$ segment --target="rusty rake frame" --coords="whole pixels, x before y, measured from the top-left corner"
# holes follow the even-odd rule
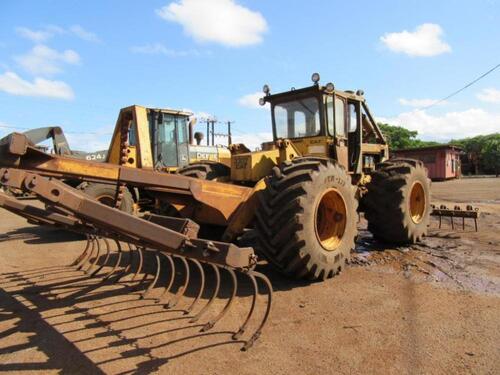
[[[188,289],[191,277],[190,262],[200,277],[200,285],[195,297],[188,307],[184,310],[184,314],[192,314],[205,291],[207,277],[203,264],[207,265],[214,273],[215,286],[207,302],[190,318],[189,323],[197,322],[206,314],[219,294],[221,279],[220,271],[225,270],[229,274],[231,282],[231,293],[223,308],[202,327],[202,332],[212,329],[229,311],[237,294],[238,286],[237,272],[249,278],[252,289],[252,302],[246,318],[232,338],[237,341],[243,336],[254,313],[259,293],[259,279],[264,286],[263,293],[267,294],[266,307],[262,318],[256,329],[244,343],[241,350],[248,350],[260,336],[269,316],[272,303],[272,285],[266,276],[254,270],[257,260],[252,248],[240,248],[233,244],[206,240],[197,238],[199,226],[190,220],[150,215],[140,218],[102,204],[60,181],[22,170],[2,168],[0,172],[0,183],[6,186],[20,189],[34,194],[48,206],[45,210],[0,193],[0,206],[27,219],[31,223],[55,226],[84,234],[87,238],[83,251],[70,265],[92,277],[101,277],[105,280],[115,277],[112,282],[116,283],[132,271],[136,262],[135,270],[130,281],[135,281],[140,273],[144,274],[139,286],[147,280],[148,274],[144,269],[144,252],[152,253],[156,266],[152,279],[139,296],[145,299],[157,287],[162,269],[160,258],[164,257],[169,270],[169,276],[160,295],[155,301],[163,304],[166,309],[170,309],[178,305]],[[183,267],[184,278],[174,295],[171,291],[177,274],[175,258]],[[125,268],[119,270],[125,251],[124,242],[128,251],[128,260]],[[116,247],[117,256],[115,261],[108,265],[113,247]],[[105,267],[111,268],[101,275]],[[99,264],[101,258],[105,259]]]

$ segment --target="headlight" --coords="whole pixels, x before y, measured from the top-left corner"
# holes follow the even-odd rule
[[[267,96],[270,92],[270,88],[266,83],[263,87],[263,91]]]
[[[265,104],[265,99],[264,98],[260,98],[259,100],[259,104],[262,106],[266,105]]]
[[[313,73],[311,77],[312,80],[314,84],[318,84],[319,80],[320,80],[320,76],[319,73]]]
[[[326,89],[329,93],[330,92],[334,91],[335,88],[333,83],[331,82],[330,82],[326,84]]]

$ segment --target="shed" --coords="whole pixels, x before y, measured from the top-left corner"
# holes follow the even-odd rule
[[[431,180],[444,180],[458,178],[461,176],[461,170],[460,155],[462,152],[461,148],[450,145],[437,145],[435,146],[430,146],[417,148],[396,150],[392,152],[392,157],[401,158],[409,158],[421,160],[425,165],[428,170],[428,175]]]

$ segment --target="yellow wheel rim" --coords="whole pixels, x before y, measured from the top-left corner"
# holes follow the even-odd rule
[[[333,251],[337,249],[341,242],[346,228],[347,218],[347,211],[345,202],[342,196],[337,190],[332,188],[325,191],[320,198],[316,207],[315,228],[317,238],[323,248],[328,251]]]
[[[413,183],[410,192],[410,199],[409,203],[410,209],[410,214],[413,222],[417,224],[421,222],[423,218],[425,211],[426,205],[426,201],[425,192],[423,186],[420,182],[417,181]]]

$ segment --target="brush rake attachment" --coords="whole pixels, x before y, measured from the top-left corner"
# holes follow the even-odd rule
[[[221,272],[227,272],[232,283],[229,288],[229,297],[220,311],[211,317],[200,331],[205,332],[214,327],[230,310],[238,291],[238,273],[249,279],[252,292],[251,305],[243,322],[232,338],[238,341],[244,335],[254,315],[260,292],[259,283],[265,287],[263,291],[267,296],[266,306],[255,330],[243,344],[242,350],[248,350],[259,337],[268,319],[272,300],[272,286],[266,276],[254,270],[257,260],[252,248],[240,248],[233,244],[196,238],[200,227],[191,220],[149,214],[140,218],[102,204],[60,181],[22,170],[0,168],[0,183],[5,186],[19,189],[36,195],[38,199],[46,204],[46,209],[41,209],[0,192],[0,206],[27,219],[29,223],[49,225],[69,230],[86,235],[85,248],[70,266],[92,277],[99,277],[109,282],[115,283],[125,278],[130,282],[138,280],[143,273],[139,287],[148,283],[140,293],[141,298],[150,298],[154,290],[161,288],[160,294],[153,298],[167,309],[171,309],[179,304],[193,281],[193,274],[197,274],[200,286],[196,288],[193,300],[184,310],[184,315],[191,315],[189,322],[194,323],[207,316],[221,289]],[[154,259],[154,269],[151,277],[145,266],[146,259]],[[216,285],[210,293],[206,289],[206,281],[212,278]],[[169,273],[165,281],[159,276],[164,269]],[[208,300],[202,304],[204,294],[209,294]],[[180,285],[174,293],[172,289],[174,285]],[[208,278],[207,268],[213,276]]]
[[[435,205],[431,205],[432,210],[431,215],[438,217],[439,221],[439,230],[442,226],[442,217],[449,217],[452,230],[455,230],[455,218],[462,218],[462,230],[465,230],[465,219],[472,219],[474,222],[475,231],[478,232],[478,225],[477,220],[479,217],[479,212],[478,208],[475,208],[470,205],[467,205],[464,211],[460,206],[456,205],[451,209],[444,205],[440,205],[439,209]]]

